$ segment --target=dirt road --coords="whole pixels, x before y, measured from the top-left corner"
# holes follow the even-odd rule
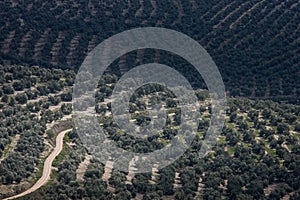
[[[70,129],[60,132],[56,138],[56,145],[53,151],[46,159],[44,163],[43,172],[42,177],[30,188],[22,193],[19,194],[5,199],[4,200],[16,199],[31,193],[35,191],[44,185],[49,181],[51,173],[52,168],[52,164],[55,158],[59,155],[62,150],[63,146],[63,139],[66,133],[72,130],[73,129]]]

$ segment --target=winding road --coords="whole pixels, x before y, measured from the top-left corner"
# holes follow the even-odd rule
[[[51,173],[52,168],[52,164],[55,158],[59,155],[63,148],[63,139],[66,133],[72,130],[73,129],[70,129],[60,132],[56,138],[56,145],[54,149],[51,154],[47,157],[44,163],[43,172],[42,177],[30,188],[22,193],[19,194],[11,197],[5,198],[4,200],[16,199],[31,193],[35,191],[44,185],[49,181]]]

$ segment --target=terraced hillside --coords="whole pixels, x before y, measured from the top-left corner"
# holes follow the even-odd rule
[[[194,0],[142,0],[138,1],[134,0],[120,1],[115,0],[87,1],[69,0],[63,1],[57,0],[44,2],[40,1],[23,1],[5,0],[0,2],[1,11],[0,16],[0,50],[2,63],[17,63],[38,64],[45,66],[53,65],[62,68],[78,68],[86,55],[90,51],[99,43],[110,36],[121,31],[136,27],[154,26],[174,29],[187,34],[204,46],[214,59],[221,72],[229,93],[233,96],[244,96],[254,98],[264,98],[287,99],[294,102],[299,99],[300,93],[299,71],[300,67],[300,2],[296,0],[215,0],[208,1]],[[134,59],[145,63],[147,55],[136,53],[119,63],[122,72],[127,71],[130,64],[135,63]],[[164,56],[156,56],[156,61],[164,63]]]
[[[299,199],[300,193],[299,159],[300,151],[300,107],[295,105],[274,102],[269,100],[251,100],[235,98],[229,99],[226,111],[226,123],[215,147],[203,158],[199,157],[199,149],[207,144],[203,140],[208,127],[211,114],[211,103],[207,92],[199,89],[196,93],[199,100],[199,110],[201,114],[199,121],[199,125],[195,139],[192,144],[180,158],[170,165],[162,169],[157,164],[153,164],[151,172],[142,174],[134,174],[136,160],[135,156],[128,164],[129,173],[118,171],[112,168],[117,164],[110,157],[105,163],[101,163],[94,157],[89,154],[83,146],[75,129],[64,136],[62,152],[55,158],[50,170],[50,178],[45,185],[20,199],[124,199],[128,200],[167,199],[293,199]],[[58,133],[69,128],[71,115],[70,96],[75,73],[70,70],[47,69],[38,67],[27,68],[20,66],[0,66],[0,94],[1,98],[0,109],[0,198],[10,197],[17,194],[21,194],[37,182],[40,177],[45,160],[55,145],[55,139]],[[167,114],[166,126],[158,134],[147,138],[136,138],[119,129],[111,113],[111,101],[110,97],[114,84],[117,80],[117,76],[107,74],[100,80],[96,94],[96,104],[95,109],[101,126],[108,139],[113,141],[120,147],[127,150],[140,153],[149,152],[162,148],[169,144],[171,140],[176,138],[181,119],[177,99],[164,87],[157,85],[145,85],[135,92],[130,102],[130,111],[133,121],[142,126],[148,123],[149,106],[160,103]]]

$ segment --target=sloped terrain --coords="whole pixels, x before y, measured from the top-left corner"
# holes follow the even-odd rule
[[[230,95],[235,96],[242,96],[254,98],[269,98],[293,101],[299,100],[300,90],[299,74],[300,64],[300,37],[300,4],[298,0],[231,0],[227,1],[223,0],[202,1],[198,0],[169,0],[159,1],[155,0],[127,1],[85,1],[71,0],[63,1],[57,0],[49,2],[36,2],[4,0],[0,2],[1,12],[0,21],[1,63],[16,63],[39,64],[46,66],[54,65],[63,68],[78,68],[86,55],[96,45],[108,37],[121,31],[136,27],[154,26],[174,29],[187,34],[204,46],[213,58],[220,70]],[[157,61],[163,62],[164,57],[160,57]],[[135,55],[131,55],[131,60],[135,60]]]
[[[56,139],[60,133],[72,127],[73,130],[60,137],[63,142],[60,153],[48,167],[50,177],[42,187],[19,199],[96,199],[119,200],[224,199],[300,199],[300,109],[299,105],[300,93],[300,0],[125,0],[74,0],[32,1],[2,0],[0,6],[0,199],[14,196],[26,191],[36,184],[42,176],[43,165],[57,144]],[[131,121],[140,126],[147,125],[151,121],[149,106],[160,104],[167,117],[165,126],[158,134],[147,138],[136,138],[120,129],[116,123],[111,112],[111,95],[115,85],[121,75],[137,65],[154,62],[169,65],[183,74],[194,87],[199,103],[197,109],[200,113],[198,129],[193,142],[182,156],[172,164],[162,169],[155,162],[149,173],[135,174],[137,157],[122,165],[128,166],[128,173],[118,171],[113,168],[118,164],[109,157],[105,163],[99,162],[83,145],[72,122],[72,93],[76,72],[87,54],[102,41],[115,34],[132,28],[149,26],[168,28],[182,32],[199,42],[208,52],[216,63],[222,75],[228,95],[225,125],[216,145],[203,158],[199,156],[199,149],[207,146],[204,137],[210,124],[211,110],[211,100],[201,77],[192,66],[180,57],[168,52],[150,49],[141,49],[125,54],[113,63],[99,82],[95,95],[95,112],[107,138],[123,149],[139,153],[151,152],[167,146],[175,138],[179,145],[184,145],[184,139],[177,137],[179,126],[181,109],[176,98],[172,92],[163,86],[152,84],[141,87],[132,95],[129,105]],[[111,49],[109,44],[106,49],[108,54]]]
[[[135,167],[135,161],[128,163],[129,173],[120,172],[113,169],[115,163],[109,159],[104,165],[93,157],[89,157],[75,130],[65,136],[62,152],[54,161],[49,183],[32,193],[22,197],[22,199],[163,199],[271,199],[287,198],[294,199],[299,198],[300,180],[299,174],[300,124],[300,107],[295,105],[274,102],[266,100],[229,99],[226,111],[226,123],[215,147],[202,159],[198,153],[201,146],[205,145],[204,136],[209,124],[211,109],[209,94],[205,91],[195,91],[199,99],[201,116],[196,138],[181,158],[165,168],[159,170],[154,163],[151,172],[142,174],[133,174]],[[35,66],[29,69],[21,66],[0,66],[1,95],[0,154],[5,155],[0,163],[0,179],[1,197],[6,197],[21,193],[32,186],[41,175],[41,168],[47,156],[54,145],[53,140],[59,132],[65,129],[68,123],[62,120],[71,113],[70,96],[75,73],[69,70],[46,69]],[[109,139],[115,141],[118,146],[129,151],[140,152],[149,152],[165,147],[171,140],[175,138],[180,124],[179,109],[176,98],[163,87],[147,85],[137,90],[130,102],[130,110],[133,120],[139,125],[144,125],[148,123],[148,105],[160,102],[167,113],[166,125],[159,134],[148,138],[135,138],[121,130],[115,123],[110,110],[111,101],[109,98],[118,76],[106,74],[99,82],[95,110],[98,114],[99,124]],[[16,145],[14,140],[18,134],[19,138]]]

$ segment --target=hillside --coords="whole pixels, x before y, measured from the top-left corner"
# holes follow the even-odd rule
[[[109,160],[104,165],[89,155],[80,140],[75,129],[65,135],[62,151],[55,159],[51,168],[50,181],[40,189],[21,198],[22,199],[168,199],[293,199],[299,199],[300,191],[299,163],[300,143],[300,107],[295,105],[274,102],[265,100],[229,99],[226,111],[226,123],[215,147],[203,158],[199,157],[198,152],[201,146],[206,144],[202,140],[208,127],[211,113],[210,99],[206,91],[197,91],[200,105],[199,110],[201,114],[200,122],[195,140],[180,159],[163,169],[157,169],[156,165],[152,165],[152,173],[134,174],[134,162],[128,164],[129,173],[117,171],[112,169],[115,163]],[[68,129],[72,126],[69,120],[71,116],[70,95],[75,73],[69,70],[48,69],[37,67],[27,68],[23,66],[0,66],[1,121],[0,126],[0,197],[8,197],[22,192],[29,188],[42,176],[43,164],[55,145],[55,138],[62,131]],[[138,90],[130,103],[132,118],[139,125],[147,123],[147,101],[161,102],[166,109],[168,115],[164,129],[157,135],[144,139],[136,139],[118,128],[111,114],[109,97],[117,76],[106,75],[99,83],[98,90],[96,94],[96,110],[99,121],[99,125],[103,127],[108,138],[116,142],[121,148],[136,152],[149,152],[166,146],[177,134],[180,110],[173,96],[165,88],[146,86]]]
[[[49,200],[89,199],[118,200],[204,200],[224,199],[243,200],[300,200],[300,0],[54,0],[50,1],[22,0],[1,0],[0,5],[0,199]],[[114,61],[99,79],[97,88],[89,91],[95,72],[84,72],[76,77],[79,68],[89,52],[106,39],[120,32],[138,27],[162,27],[178,31],[187,35],[203,46],[211,56],[222,76],[227,94],[224,125],[219,136],[208,138],[208,130],[214,131],[221,117],[213,114],[219,107],[213,104],[215,94],[209,92],[203,78],[187,60],[171,52],[157,49],[140,49],[126,53]],[[144,81],[145,76],[152,77],[152,71],[143,69],[143,77],[137,75],[125,80],[123,74],[137,66],[154,62],[169,66],[185,77],[192,87],[182,98],[189,99],[182,104],[181,97],[176,92],[186,92],[181,84],[168,88],[166,84],[150,83],[136,89],[128,99],[123,95],[124,89]],[[117,87],[121,90],[121,96],[128,100],[128,116],[120,111],[126,103],[112,98]],[[164,82],[183,83],[170,72]],[[110,56],[114,49],[109,43],[103,53]],[[162,168],[160,163],[171,158],[172,163]],[[84,100],[91,92],[96,101]],[[191,103],[194,94],[198,104]],[[126,119],[122,125],[117,119]],[[83,84],[75,84],[79,79]]]
[[[231,96],[241,96],[264,99],[270,98],[294,102],[298,101],[300,94],[299,72],[300,68],[300,4],[298,0],[213,0],[209,1],[195,0],[138,0],[119,1],[115,0],[88,1],[70,0],[63,1],[57,0],[44,2],[40,1],[25,1],[5,0],[0,2],[1,11],[0,16],[0,48],[2,64],[19,63],[32,65],[37,64],[44,66],[56,66],[63,69],[68,68],[77,69],[85,57],[95,46],[106,38],[127,29],[138,27],[152,26],[169,28],[183,32],[199,42],[210,53],[220,70],[227,89]],[[128,65],[142,63],[147,59],[145,55],[136,52],[127,56],[124,62],[119,62],[119,66],[123,72],[128,70]],[[164,57],[157,54],[156,61],[164,62]]]

